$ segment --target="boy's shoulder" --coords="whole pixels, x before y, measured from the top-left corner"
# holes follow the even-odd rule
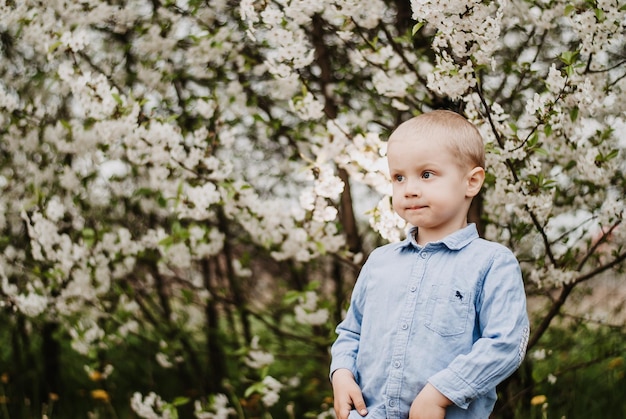
[[[498,242],[493,241],[489,240],[479,237],[472,241],[470,244],[471,245],[492,251],[493,252],[500,252],[513,254],[512,250],[508,247]]]
[[[472,266],[490,266],[495,263],[498,264],[519,264],[517,257],[511,249],[500,243],[482,238],[476,238],[470,242],[458,252],[459,258],[456,258],[465,262],[470,261]]]
[[[381,245],[373,249],[370,253],[370,255],[375,255],[386,254],[390,252],[396,252],[402,248],[407,246],[409,244],[407,239],[397,242],[393,242]]]

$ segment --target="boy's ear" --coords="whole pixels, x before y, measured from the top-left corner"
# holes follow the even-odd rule
[[[467,179],[467,186],[466,197],[472,198],[478,194],[484,182],[485,178],[485,170],[481,167],[474,167],[469,173]]]

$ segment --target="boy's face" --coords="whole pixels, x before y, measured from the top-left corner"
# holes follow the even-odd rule
[[[387,156],[393,191],[393,208],[406,222],[418,227],[418,243],[422,244],[439,240],[467,225],[467,214],[472,197],[478,193],[484,179],[484,170],[480,167],[461,169],[460,156],[454,156],[438,137],[441,133],[423,133],[417,139],[415,135],[399,130],[392,135],[388,144]]]

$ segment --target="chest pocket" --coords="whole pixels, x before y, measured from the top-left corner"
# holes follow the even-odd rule
[[[462,334],[466,331],[468,320],[470,307],[472,306],[472,296],[470,291],[461,288],[457,288],[446,285],[433,285],[426,305],[425,326],[431,330],[442,336],[452,336]]]

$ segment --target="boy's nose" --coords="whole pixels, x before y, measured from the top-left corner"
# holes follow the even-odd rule
[[[420,196],[421,194],[421,188],[418,180],[407,180],[405,191],[405,195],[408,196]]]

